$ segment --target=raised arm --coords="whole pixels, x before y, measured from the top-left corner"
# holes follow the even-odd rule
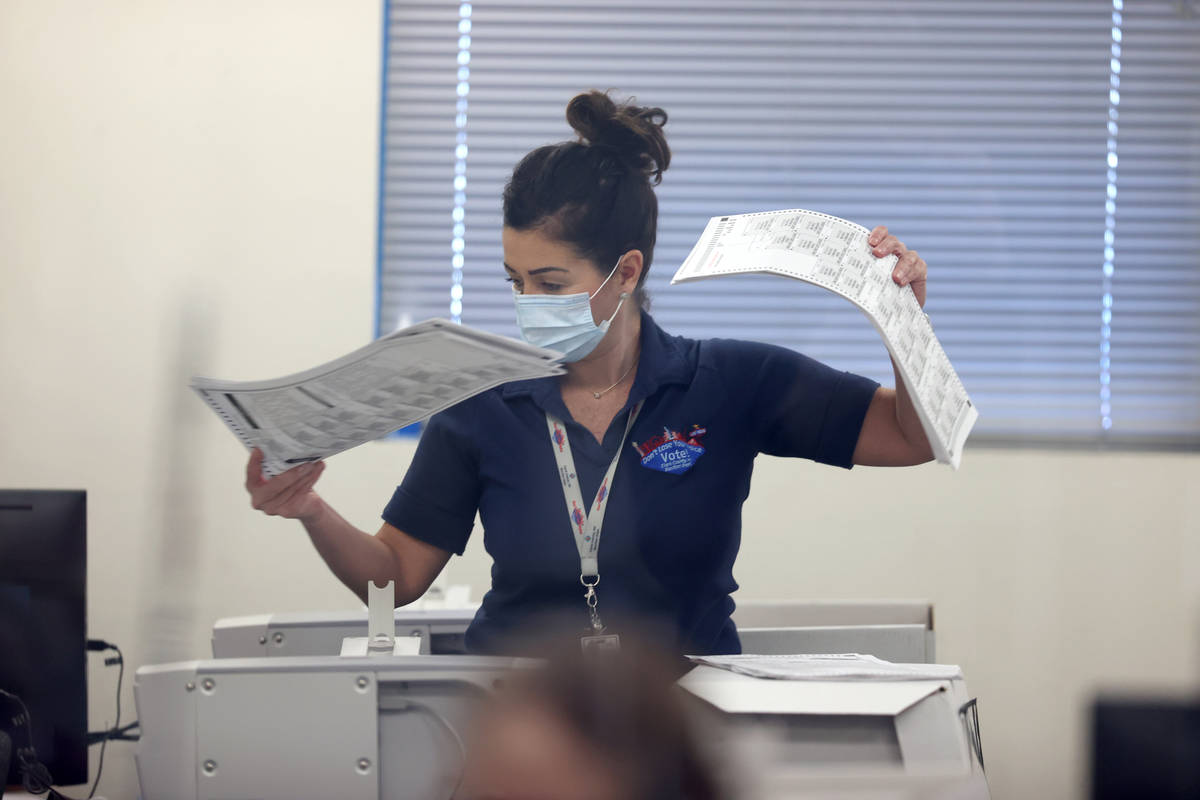
[[[373,535],[352,526],[314,491],[314,486],[324,469],[324,462],[301,465],[269,480],[262,475],[262,453],[256,449],[252,453],[247,467],[246,486],[253,507],[268,514],[300,520],[319,554],[337,577],[366,603],[367,581],[383,583],[393,579],[396,606],[406,605],[420,597],[428,588],[450,558],[450,552],[421,541],[386,523]]]
[[[853,456],[853,464],[872,466],[908,466],[927,462],[933,459],[932,449],[925,434],[908,390],[893,359],[895,389],[881,388],[877,390],[867,411]],[[876,258],[894,254],[899,257],[891,278],[901,286],[910,286],[920,306],[924,306],[926,298],[927,264],[915,251],[909,249],[882,225],[871,231],[868,241]]]

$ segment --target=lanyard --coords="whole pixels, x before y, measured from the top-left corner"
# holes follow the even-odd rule
[[[598,551],[609,492],[624,445],[640,411],[642,403],[638,402],[631,411],[621,441],[590,507],[585,511],[569,440],[562,422],[547,411],[546,416],[551,443],[557,464],[572,531],[580,557],[581,567],[580,582],[586,588],[585,599],[590,612],[592,628],[597,632],[604,630],[597,609],[596,586],[599,582]]]

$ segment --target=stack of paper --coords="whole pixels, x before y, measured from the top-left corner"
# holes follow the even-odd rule
[[[925,664],[903,664],[887,662],[870,655],[846,654],[751,655],[742,655],[691,657],[694,662],[727,670],[752,677],[791,680],[829,681],[864,680],[948,680],[963,678],[960,667],[953,665]]]

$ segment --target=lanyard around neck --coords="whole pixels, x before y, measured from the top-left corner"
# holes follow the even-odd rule
[[[581,567],[581,578],[598,577],[598,551],[604,519],[611,487],[623,448],[642,406],[641,401],[634,406],[629,415],[621,441],[589,508],[584,509],[579,480],[566,430],[561,420],[547,412],[546,419],[572,530],[580,557]]]

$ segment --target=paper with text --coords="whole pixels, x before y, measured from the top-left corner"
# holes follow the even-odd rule
[[[264,473],[274,476],[292,467],[328,457],[427,418],[478,393],[510,381],[563,374],[559,353],[441,320],[429,320],[395,332],[334,361],[300,373],[273,380],[240,383],[195,377],[190,384],[248,448],[260,447],[264,454]]]
[[[882,337],[908,389],[937,460],[958,469],[964,444],[979,415],[910,288],[897,285],[890,277],[898,257],[876,258],[867,243],[868,229],[834,216],[798,209],[714,217],[708,223],[702,235],[672,279],[672,284],[728,275],[758,273],[783,276],[812,283],[848,299],[867,315]]]

